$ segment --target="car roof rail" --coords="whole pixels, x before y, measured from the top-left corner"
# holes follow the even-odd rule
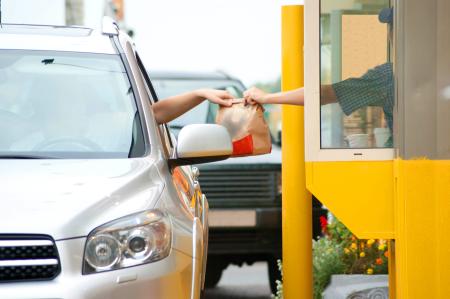
[[[234,80],[237,79],[231,76],[226,72],[220,69],[218,69],[215,71],[219,74],[223,75],[226,79],[230,80]]]
[[[104,16],[102,22],[102,33],[108,35],[118,35],[119,33],[119,28],[117,22],[112,18],[108,16]]]

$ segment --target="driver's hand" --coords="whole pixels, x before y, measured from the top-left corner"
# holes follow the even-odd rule
[[[198,96],[207,99],[211,102],[222,106],[226,106],[228,107],[232,105],[232,99],[235,99],[234,98],[228,91],[211,89],[200,89],[196,91],[196,92]]]

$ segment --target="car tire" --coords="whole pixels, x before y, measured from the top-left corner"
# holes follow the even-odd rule
[[[279,259],[273,257],[268,260],[267,261],[268,268],[268,272],[270,287],[272,294],[276,294],[277,290],[277,285],[276,280],[281,281],[282,279],[281,272],[279,271],[277,259],[278,260]]]
[[[214,288],[219,282],[221,278],[223,270],[228,266],[227,264],[215,258],[208,257],[206,269],[205,284],[205,288]]]

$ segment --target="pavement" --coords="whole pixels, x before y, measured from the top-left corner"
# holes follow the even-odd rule
[[[222,277],[217,287],[205,290],[204,299],[270,299],[271,295],[267,271],[267,264],[263,262],[256,263],[251,266],[247,266],[247,265],[240,267],[232,265],[227,268],[223,273]]]

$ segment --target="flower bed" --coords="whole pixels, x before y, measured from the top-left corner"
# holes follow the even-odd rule
[[[331,221],[322,216],[320,219],[323,236],[316,241],[313,241],[313,266],[314,288],[314,299],[321,299],[324,290],[330,282],[332,275],[339,274],[363,274],[368,275],[388,273],[388,257],[387,244],[386,240],[376,239],[365,240],[356,238],[337,218],[330,217]],[[282,282],[277,282],[279,290],[274,298],[283,299]]]
[[[388,270],[388,257],[387,244],[386,240],[376,239],[372,239],[366,240],[358,239],[337,219],[332,217],[332,219],[329,223],[326,217],[321,217],[321,224],[323,237],[316,241],[313,241],[313,262],[314,284],[314,298],[318,299],[322,298],[322,293],[330,281],[332,275],[337,274],[365,274],[369,275],[376,274],[387,274]]]

